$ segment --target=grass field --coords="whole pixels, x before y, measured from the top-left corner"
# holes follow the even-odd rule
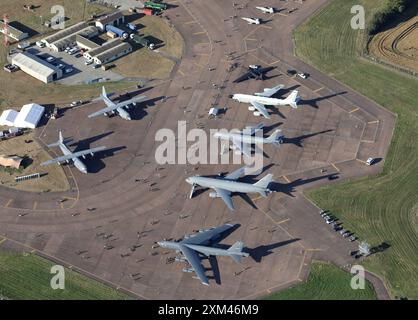
[[[311,191],[306,194],[321,207],[330,210],[343,221],[348,228],[373,245],[377,245],[383,242],[389,243],[391,247],[385,252],[373,255],[363,262],[365,266],[383,278],[393,298],[398,297],[418,298],[418,226],[417,222],[418,186],[418,81],[362,60],[358,55],[363,44],[364,31],[357,31],[350,28],[350,10],[352,6],[359,3],[364,5],[368,19],[387,2],[380,0],[334,0],[295,31],[295,37],[298,55],[304,60],[367,96],[398,115],[397,125],[389,152],[386,158],[383,172],[377,176],[352,182],[346,182]]]
[[[352,275],[330,264],[324,262],[314,261],[311,266],[311,269],[307,280],[303,283],[294,287],[278,292],[264,298],[267,300],[368,300],[377,299],[373,286],[367,280],[366,282],[365,290],[353,290],[350,285]]]
[[[65,290],[58,289],[53,290],[50,285],[51,278],[55,275],[50,273],[51,267],[56,264],[45,259],[33,254],[21,254],[5,252],[0,252],[0,295],[8,299],[31,300],[79,300],[102,299],[116,300],[117,299],[133,299],[127,295],[71,270],[65,268]]]

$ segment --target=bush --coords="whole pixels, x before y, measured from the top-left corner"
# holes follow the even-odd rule
[[[371,20],[369,30],[369,34],[373,35],[377,33],[384,27],[386,23],[390,22],[392,19],[396,18],[396,15],[400,14],[405,11],[406,7],[415,0],[387,0],[387,4],[383,10],[374,15],[373,19]]]

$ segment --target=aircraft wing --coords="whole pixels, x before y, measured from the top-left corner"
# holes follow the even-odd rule
[[[234,207],[230,193],[230,192],[224,189],[216,188],[214,188],[215,192],[220,196],[230,210],[233,211],[234,209]]]
[[[209,285],[208,279],[205,274],[205,271],[202,265],[199,257],[196,251],[193,250],[185,246],[181,246],[181,250],[184,256],[192,267],[194,271],[204,285]]]
[[[117,109],[119,105],[115,104],[111,106],[109,106],[107,107],[99,110],[89,115],[88,114],[88,118],[91,118],[99,116],[109,112],[111,112]]]
[[[253,135],[258,131],[264,128],[264,124],[262,123],[261,123],[256,126],[246,126],[244,130],[242,131],[246,131],[249,130],[251,135]]]
[[[198,245],[205,244],[218,237],[218,235],[219,235],[233,227],[235,226],[231,224],[227,224],[214,228],[208,229],[208,230],[197,233],[181,241],[181,244],[194,244]]]
[[[55,158],[42,163],[41,162],[41,166],[46,166],[51,164],[64,162],[69,160],[73,160],[75,158],[81,157],[81,156],[98,152],[102,151],[106,149],[106,147],[102,146],[100,147],[94,148],[81,151]]]
[[[224,179],[232,180],[236,180],[245,174],[245,170],[248,168],[245,166],[243,167],[242,167],[225,176]]]
[[[270,116],[267,110],[263,104],[254,101],[250,103],[252,104],[251,105],[261,113],[265,118],[269,119],[270,117]]]
[[[251,157],[251,146],[247,145],[249,144],[244,143],[241,141],[237,141],[233,139],[232,141],[234,146],[243,154],[248,157]]]
[[[233,81],[234,83],[238,83],[243,81],[246,80],[251,77],[251,73],[250,72],[246,72],[246,73],[242,75]]]
[[[146,99],[146,96],[140,96],[121,102],[117,103],[116,106],[119,107],[124,107],[128,105],[133,103],[137,103],[142,101]]]
[[[263,92],[259,93],[255,93],[255,95],[265,97],[270,97],[277,93],[279,91],[284,88],[284,85],[279,85],[272,88],[265,88]]]

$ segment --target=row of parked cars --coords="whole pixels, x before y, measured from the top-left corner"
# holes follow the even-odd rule
[[[83,56],[83,50],[76,46],[72,47],[68,47],[64,50],[70,55],[74,55],[76,57],[74,58],[79,58]],[[85,65],[89,65],[93,64],[93,60],[91,59],[86,59],[85,64]],[[99,64],[94,64],[92,68],[96,69],[102,66]]]
[[[319,212],[321,216],[325,221],[328,224],[332,227],[335,232],[339,232],[344,238],[348,238],[350,242],[356,241],[357,237],[351,232],[343,228],[342,223],[339,222],[337,218],[330,214],[326,210],[322,210]]]

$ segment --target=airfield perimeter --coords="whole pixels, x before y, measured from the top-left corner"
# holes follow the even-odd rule
[[[371,167],[363,162],[369,157],[384,158],[389,146],[396,117],[371,101],[300,61],[293,54],[292,30],[324,4],[327,0],[309,1],[303,4],[279,2],[279,6],[300,8],[292,14],[280,13],[263,16],[267,23],[255,27],[234,16],[262,16],[254,10],[255,5],[276,6],[276,1],[240,1],[235,9],[229,1],[178,1],[165,13],[184,38],[186,47],[183,58],[169,80],[150,82],[151,89],[143,93],[153,100],[142,112],[142,106],[133,114],[138,120],[127,122],[118,117],[87,119],[87,113],[99,109],[99,104],[68,111],[62,117],[38,129],[39,141],[47,143],[56,141],[59,128],[76,142],[80,139],[93,138],[82,145],[105,145],[115,151],[107,157],[85,161],[94,173],[83,175],[69,166],[63,166],[72,187],[69,192],[35,194],[0,188],[0,246],[4,248],[33,251],[95,278],[145,299],[238,299],[256,298],[300,282],[307,276],[311,259],[323,259],[344,267],[355,262],[348,252],[357,248],[358,242],[351,243],[333,231],[318,215],[319,209],[302,196],[302,190],[345,179],[380,173],[384,160]],[[265,170],[258,178],[273,172],[277,191],[265,199],[253,196],[257,210],[237,196],[233,197],[237,210],[232,214],[220,199],[211,199],[206,191],[189,200],[190,187],[184,180],[187,176],[197,174],[214,174],[234,170],[238,166],[210,165],[205,166],[179,165],[157,165],[154,158],[156,130],[171,127],[176,133],[179,120],[186,120],[188,128],[239,128],[262,121],[273,128],[278,126],[289,139],[281,148],[266,147]],[[220,225],[227,222],[240,223],[240,227],[221,243],[230,244],[241,239],[252,254],[239,265],[227,258],[218,258],[219,276],[211,280],[209,287],[203,286],[189,274],[181,272],[182,264],[165,262],[174,255],[160,248],[152,249],[154,242],[167,238],[179,238],[197,229]],[[253,93],[279,83],[285,84],[287,88],[299,88],[302,99],[299,109],[280,108],[269,121],[254,117],[246,105],[233,102],[228,96],[233,93]],[[252,80],[233,85],[231,81],[242,72],[240,67],[228,73],[227,68],[235,61],[244,66],[256,64],[277,66],[268,76],[277,76],[265,81]],[[209,120],[206,115],[211,104],[228,107],[222,118]],[[286,76],[288,68],[311,74],[307,80]],[[385,297],[385,292],[377,289],[379,297]],[[248,8],[236,9],[247,2]],[[333,174],[339,179],[327,179]],[[299,137],[316,133],[305,139]],[[217,90],[212,84],[224,87]]]

